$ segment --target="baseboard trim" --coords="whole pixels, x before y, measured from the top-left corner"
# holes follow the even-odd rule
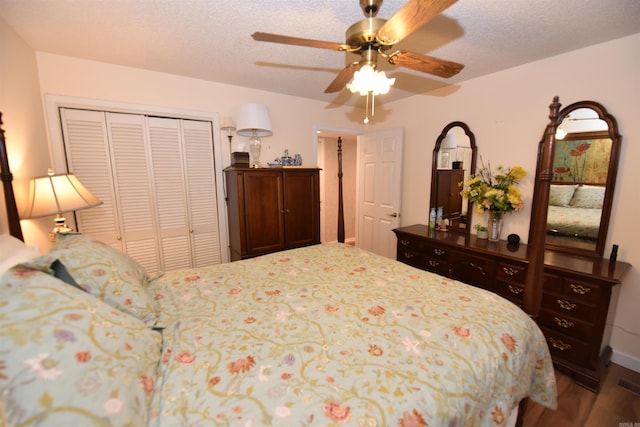
[[[611,359],[612,362],[631,370],[635,371],[640,373],[640,358],[630,355],[613,349],[613,353]]]

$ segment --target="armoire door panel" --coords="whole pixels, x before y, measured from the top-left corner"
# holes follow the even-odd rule
[[[290,248],[311,245],[319,240],[319,227],[314,227],[313,224],[319,224],[319,217],[318,219],[319,207],[318,203],[319,197],[319,181],[318,174],[303,173],[284,171],[284,183],[285,231],[286,247]]]
[[[256,254],[280,250],[285,247],[284,232],[284,210],[282,194],[282,174],[277,172],[264,171],[266,172],[244,173],[244,204],[246,211],[245,221],[246,237],[246,245],[248,253]]]

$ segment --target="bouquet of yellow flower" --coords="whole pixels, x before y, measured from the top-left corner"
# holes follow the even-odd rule
[[[471,176],[466,182],[461,193],[463,197],[474,203],[474,209],[477,213],[482,214],[488,209],[492,215],[501,215],[508,212],[521,210],[524,206],[519,189],[518,190],[517,185],[526,174],[523,168],[519,166],[512,167],[507,169],[499,165],[495,173],[492,172],[490,166],[485,166],[483,162],[481,169],[476,174]]]

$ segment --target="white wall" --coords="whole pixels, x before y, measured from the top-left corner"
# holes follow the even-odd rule
[[[0,16],[0,51],[2,55],[0,62],[0,106],[5,134],[10,167],[14,178],[13,186],[17,202],[21,204],[27,196],[29,179],[34,176],[46,175],[49,159],[47,154],[46,135],[36,63],[35,54]],[[38,245],[44,252],[48,251],[50,244],[47,233],[53,226],[52,218],[22,222],[23,232],[26,242],[31,245]],[[0,189],[0,233],[8,233],[8,226],[4,198]]]
[[[284,149],[301,154],[304,165],[316,166],[314,125],[329,125],[352,128],[362,127],[360,123],[350,121],[353,109],[344,107],[329,108],[322,102],[230,85],[160,73],[39,52],[37,56],[42,94],[57,94],[67,96],[119,102],[207,112],[218,112],[221,116],[232,116],[235,120],[240,104],[251,102],[263,103],[269,107],[273,129],[273,136],[262,138],[262,148],[261,159],[264,164],[283,155]],[[248,137],[234,136],[233,145],[241,141],[248,142]],[[221,138],[228,148],[227,134],[223,132]]]
[[[640,121],[638,117],[640,97],[640,33],[632,36],[543,60],[466,82],[446,98],[433,93],[396,102],[389,106],[389,127],[399,124],[405,127],[404,174],[402,224],[425,223],[428,219],[430,177],[431,154],[437,137],[445,125],[456,120],[466,122],[475,135],[480,155],[493,165],[522,166],[530,173],[521,187],[527,208],[523,211],[505,216],[504,234],[517,233],[527,242],[532,192],[538,143],[548,122],[548,106],[556,94],[564,106],[583,100],[599,101],[617,120],[623,140],[610,226],[605,253],[607,257],[614,243],[620,246],[618,259],[632,264],[632,270],[625,276],[615,317],[612,341],[615,362],[624,362],[640,372],[640,228],[636,225],[640,203],[640,169],[637,164],[640,157]]]

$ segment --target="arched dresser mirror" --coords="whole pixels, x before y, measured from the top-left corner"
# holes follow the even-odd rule
[[[442,217],[449,222],[449,231],[469,233],[471,224],[472,210],[471,203],[465,201],[460,194],[462,188],[459,183],[468,179],[470,175],[475,173],[476,165],[477,149],[474,135],[466,124],[458,121],[447,124],[438,137],[433,151],[430,205],[430,209],[442,207]]]
[[[591,101],[582,101],[571,104],[560,111],[556,121],[557,127],[553,157],[553,176],[550,186],[545,243],[545,247],[552,250],[599,258],[603,257],[607,235],[619,159],[621,137],[618,133],[617,121],[601,104]],[[538,151],[537,174],[541,168],[542,142]],[[539,191],[534,191],[532,212],[536,212],[536,196]]]

